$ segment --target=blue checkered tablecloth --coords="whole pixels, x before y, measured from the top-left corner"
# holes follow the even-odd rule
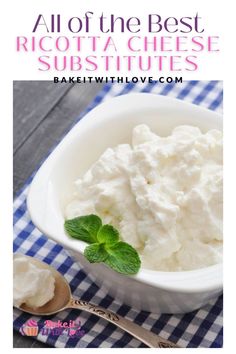
[[[33,175],[27,182],[14,201],[14,251],[36,257],[50,264],[65,276],[71,287],[74,296],[94,303],[107,308],[135,322],[139,325],[177,343],[182,347],[193,347],[218,348],[223,346],[222,309],[222,296],[199,310],[182,315],[169,315],[165,314],[159,315],[137,310],[119,302],[97,287],[81,267],[79,263],[75,263],[66,249],[52,241],[35,228],[28,213],[26,205],[26,197]],[[83,332],[83,336],[68,336],[67,332],[60,334],[53,332],[44,334],[41,330],[36,338],[54,347],[75,347],[82,348],[86,347],[95,348],[101,347],[124,348],[146,347],[142,343],[113,325],[93,315],[75,310],[66,310],[48,319],[55,321],[69,321],[79,318]],[[149,92],[157,94],[166,95],[197,104],[215,111],[222,112],[222,101],[223,97],[222,82],[218,81],[188,81],[177,84],[107,84],[80,118],[90,110],[103,101],[115,96],[136,92]],[[14,308],[14,329],[18,331],[30,319],[37,320],[39,328],[43,327],[45,319],[29,315]]]

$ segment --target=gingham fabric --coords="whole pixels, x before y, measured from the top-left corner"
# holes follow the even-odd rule
[[[223,346],[222,309],[222,296],[199,310],[182,315],[169,315],[165,314],[159,315],[137,310],[119,302],[97,287],[83,270],[79,263],[73,261],[69,252],[60,245],[52,241],[36,229],[29,217],[26,205],[26,199],[28,188],[32,179],[32,176],[14,201],[14,252],[30,255],[50,264],[65,276],[71,287],[74,297],[78,297],[109,309],[151,331],[177,343],[182,347],[193,347],[218,348]],[[103,348],[107,347],[118,348],[131,348],[144,347],[146,346],[115,326],[94,315],[76,310],[66,310],[49,318],[53,321],[69,321],[79,318],[84,336],[69,337],[67,333],[58,334],[52,333],[46,334],[39,331],[37,339],[54,347]],[[175,97],[207,108],[218,112],[222,112],[222,82],[216,81],[189,81],[184,83],[174,84],[107,84],[80,118],[86,113],[100,103],[114,96],[137,92],[148,92]],[[38,321],[39,328],[43,327],[45,318],[41,318],[24,313],[14,308],[14,329],[18,331],[29,319]]]

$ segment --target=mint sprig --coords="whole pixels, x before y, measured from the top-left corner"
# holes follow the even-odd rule
[[[102,225],[102,220],[97,216],[92,214],[89,215],[78,217],[65,221],[64,227],[68,235],[90,244],[84,249],[84,255],[90,263],[98,263],[102,262],[106,264],[114,270],[122,274],[129,275],[135,274],[140,270],[141,262],[138,253],[132,246],[125,242],[119,240],[119,232],[110,224]]]

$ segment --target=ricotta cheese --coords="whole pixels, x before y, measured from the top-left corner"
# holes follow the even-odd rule
[[[25,304],[32,308],[36,308],[42,306],[54,297],[55,280],[50,270],[46,269],[41,269],[31,262],[30,258],[18,254],[14,256],[13,267],[13,300],[14,306],[19,307],[23,304]]]
[[[112,148],[108,148],[83,176],[75,182],[76,186],[76,192],[73,199],[66,208],[66,218],[72,218],[93,213],[101,217],[104,223],[110,223],[119,230],[122,239],[136,248],[141,257],[143,268],[164,271],[173,271],[190,270],[209,266],[221,262],[222,252],[222,133],[217,130],[211,130],[204,134],[196,126],[179,126],[174,129],[171,135],[164,137],[159,136],[151,131],[147,125],[142,124],[134,127],[132,137],[132,144],[123,144]]]

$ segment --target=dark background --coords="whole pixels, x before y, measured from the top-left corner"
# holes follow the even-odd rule
[[[45,157],[50,149],[56,145],[71,126],[76,119],[84,110],[102,88],[103,84],[90,83],[84,84],[55,84],[50,81],[14,81],[13,86],[13,125],[14,129],[13,136],[14,147],[13,148],[13,177],[14,197],[17,192],[24,184],[27,179]],[[13,342],[13,348],[19,348],[28,347],[39,348],[48,347],[48,346],[30,337],[23,337],[19,333],[14,331]]]

